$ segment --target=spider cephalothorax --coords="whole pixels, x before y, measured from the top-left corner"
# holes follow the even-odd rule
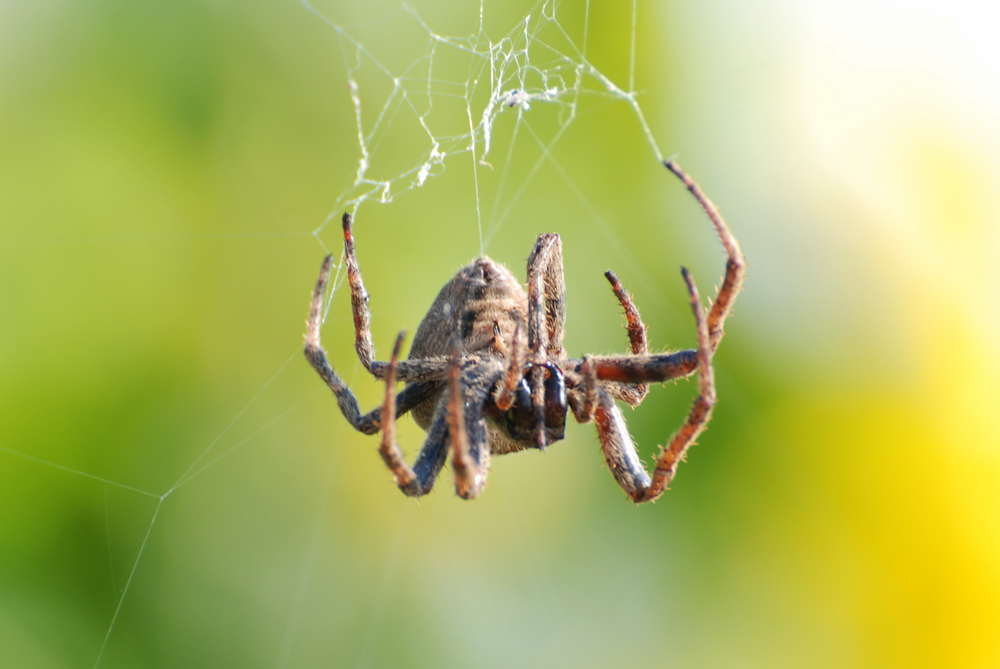
[[[351,216],[343,215],[344,253],[352,298],[357,353],[366,370],[387,384],[384,404],[363,416],[352,392],[331,367],[320,343],[321,305],[333,258],[325,258],[313,295],[305,343],[306,357],[336,395],[340,409],[354,428],[366,434],[382,433],[379,451],[403,492],[414,497],[429,493],[451,449],[458,495],[473,499],[485,484],[490,456],[546,446],[563,438],[569,412],[579,422],[595,422],[606,463],[618,483],[635,503],[655,500],[672,480],[678,462],[707,423],[716,399],[711,359],[721,339],[723,323],[740,288],[745,265],[739,246],[713,204],[674,162],[664,165],[679,177],[700,202],[714,224],[729,257],[724,282],[706,317],[702,310],[693,277],[682,269],[697,324],[698,348],[670,353],[648,354],[645,328],[633,301],[612,272],[605,273],[627,316],[631,355],[567,358],[562,344],[566,305],[560,240],[557,234],[540,234],[528,260],[526,292],[508,269],[485,256],[470,262],[443,287],[416,332],[408,360],[398,360],[404,336],[399,333],[390,362],[375,361],[367,299],[355,253]],[[637,406],[646,394],[648,384],[686,376],[698,370],[701,390],[683,426],[659,455],[652,478],[644,470],[615,399]],[[407,465],[395,440],[395,419],[409,411],[428,435],[414,466]],[[406,388],[396,397],[395,381],[406,381]]]

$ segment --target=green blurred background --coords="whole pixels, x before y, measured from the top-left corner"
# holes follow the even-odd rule
[[[634,76],[639,102],[664,154],[674,154],[722,208],[748,257],[748,278],[716,360],[719,402],[713,421],[662,500],[639,508],[627,502],[603,466],[592,426],[569,426],[567,440],[547,450],[495,459],[487,491],[473,504],[454,497],[450,471],[419,504],[400,495],[376,453],[376,440],[353,433],[299,351],[309,293],[326,246],[338,248],[336,222],[314,236],[352,180],[360,153],[346,74],[356,55],[331,26],[293,0],[45,1],[0,3],[0,666],[9,667],[129,667],[508,666],[848,667],[1000,667],[1000,299],[1000,53],[992,29],[1000,18],[982,3],[829,2],[638,3]],[[400,328],[413,332],[441,284],[479,251],[476,179],[489,254],[520,275],[536,234],[555,230],[563,236],[569,306],[566,345],[571,354],[626,350],[623,318],[601,272],[612,267],[635,294],[657,348],[695,344],[678,266],[692,267],[705,295],[720,278],[725,258],[709,224],[683,189],[657,162],[628,103],[592,96],[535,174],[540,149],[523,127],[511,152],[508,182],[494,211],[515,117],[509,110],[497,117],[491,171],[462,154],[449,157],[445,172],[389,204],[363,203],[356,232],[379,351],[385,355]],[[428,34],[396,3],[316,5],[399,74],[428,47]],[[623,89],[630,78],[632,5],[591,1],[587,56]],[[695,389],[688,381],[656,389],[627,419],[646,460],[682,421]],[[324,344],[367,408],[383,391],[356,363],[346,290],[337,292],[324,331]],[[478,30],[479,4],[414,2],[414,10],[437,34],[470,35]],[[407,153],[429,149],[412,113],[401,110],[372,169],[397,170]],[[541,9],[526,2],[484,3],[484,33],[495,40]],[[373,122],[392,83],[364,64],[355,74],[366,124]],[[564,109],[536,101],[523,117],[544,142],[552,138]],[[585,3],[563,2],[556,15],[571,40],[581,47]],[[440,96],[440,134],[468,132],[468,122]],[[441,54],[436,78],[463,83],[469,62]],[[412,457],[423,434],[406,418],[399,439]],[[538,52],[533,63],[552,67],[552,53]],[[161,499],[187,472],[201,473]],[[495,223],[523,183],[506,220]]]

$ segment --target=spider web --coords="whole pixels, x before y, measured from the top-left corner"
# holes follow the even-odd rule
[[[578,45],[559,21],[559,2],[542,0],[508,33],[494,40],[484,28],[484,5],[480,3],[478,28],[466,37],[436,33],[412,6],[404,3],[398,13],[426,36],[418,57],[396,71],[350,31],[328,18],[306,0],[301,3],[337,32],[347,71],[348,91],[353,105],[359,158],[353,180],[336,198],[332,213],[314,233],[318,238],[330,222],[346,210],[356,218],[363,203],[387,204],[443,174],[449,164],[457,163],[471,170],[475,188],[475,211],[480,251],[484,253],[542,166],[548,163],[557,169],[598,223],[604,221],[551,154],[587,102],[622,102],[630,107],[658,163],[664,157],[644,116],[634,87],[637,4],[632,1],[629,78],[627,89],[617,84],[586,58],[591,2],[584,5],[582,39]],[[512,116],[511,127],[494,200],[484,223],[479,170],[494,168],[494,126]],[[515,187],[511,187],[512,156],[522,131],[538,146],[540,154]],[[548,138],[543,136],[527,121],[530,112],[544,106],[554,119]],[[393,136],[392,129],[410,124],[405,143]],[[366,90],[382,88],[383,94],[363,103]],[[443,73],[462,71],[466,79],[456,80]],[[616,249],[624,252],[624,246],[614,238]],[[605,236],[614,237],[605,223]]]
[[[494,37],[484,25],[485,5],[479,5],[478,24],[470,34],[451,35],[440,33],[407,3],[378,23],[345,27],[306,0],[300,4],[332,30],[340,45],[347,78],[347,95],[353,108],[358,158],[352,177],[333,201],[331,215],[311,233],[325,250],[324,230],[346,210],[362,221],[368,204],[388,204],[432,183],[450,167],[470,172],[474,184],[476,230],[480,251],[484,253],[511,215],[544,164],[553,167],[620,255],[632,255],[554,156],[553,151],[587,104],[620,103],[630,108],[654,158],[660,163],[664,159],[640,107],[635,82],[637,6],[631,2],[628,84],[608,78],[586,57],[591,3],[571,9],[582,14],[582,31],[574,38],[560,20],[564,8],[554,1],[539,2],[505,34]],[[215,436],[176,481],[160,493],[96,475],[2,446],[1,452],[104,485],[106,505],[109,489],[146,498],[153,507],[124,582],[113,584],[119,597],[93,666],[102,667],[126,603],[133,595],[136,574],[141,570],[162,512],[175,493],[325,391],[321,386],[223,449],[230,432],[301,354],[298,345],[272,375]],[[332,480],[332,467],[326,477],[312,535],[276,666],[287,666],[293,650],[303,601],[318,547]],[[416,54],[398,66],[380,52],[364,34],[388,30],[387,23],[396,22],[415,38]],[[525,140],[536,147],[538,157],[523,170],[514,167],[515,147]],[[481,170],[497,171],[500,175],[490,203],[479,186]],[[326,298],[327,312],[343,281],[342,257]],[[655,284],[636,261],[639,280],[656,295]],[[406,526],[402,518],[395,545]],[[370,641],[366,636],[362,650],[362,661]],[[107,516],[110,558],[110,520]]]

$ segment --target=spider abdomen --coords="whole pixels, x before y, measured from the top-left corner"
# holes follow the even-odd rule
[[[506,267],[485,256],[476,259],[458,271],[440,291],[419,326],[412,342],[409,359],[418,359],[449,355],[455,338],[462,342],[462,354],[473,354],[502,360],[513,340],[518,323],[526,323],[528,308],[528,297],[521,285]],[[413,416],[418,425],[426,431],[429,427],[436,407],[444,390],[443,382],[436,392],[413,410]]]
[[[412,343],[409,358],[414,359],[446,355],[450,354],[453,338],[457,335],[462,341],[464,353],[495,354],[502,358],[513,337],[518,322],[526,322],[528,307],[528,298],[523,288],[506,267],[485,256],[475,260],[457,272],[454,276],[440,291],[418,328]]]

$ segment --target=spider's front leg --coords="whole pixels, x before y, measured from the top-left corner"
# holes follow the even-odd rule
[[[648,346],[646,334],[646,327],[634,302],[613,271],[607,270],[605,275],[621,305],[627,320],[627,331],[630,342],[632,356],[644,356],[648,354]],[[607,387],[612,396],[628,403],[634,408],[640,404],[648,392],[648,384],[633,384],[609,383]]]
[[[559,234],[540,234],[527,262],[528,312],[527,335],[529,351],[529,361],[533,366],[530,372],[529,382],[535,414],[536,443],[540,449],[546,446],[544,409],[545,399],[545,363],[548,359],[561,360],[565,358],[563,346],[563,331],[565,319],[565,287]]]
[[[350,389],[332,367],[321,344],[320,335],[323,293],[331,270],[332,256],[327,256],[324,260],[312,297],[304,344],[304,352],[308,361],[335,394],[341,412],[355,429],[365,434],[375,434],[380,430],[383,407],[378,407],[366,414],[362,414],[358,401]],[[437,384],[432,380],[425,380],[410,384],[398,397],[395,404],[395,416],[401,416],[431,396],[437,388]]]
[[[563,337],[565,318],[565,289],[560,236],[554,233],[539,235],[527,262],[527,278],[529,301],[528,328],[528,344],[535,363],[543,362],[540,357],[543,353],[554,359],[564,358]]]
[[[667,160],[662,164],[680,179],[699,203],[714,225],[728,256],[725,277],[709,312],[707,322],[711,351],[713,355],[722,338],[724,323],[738,294],[742,287],[742,282],[745,271],[745,260],[738,242],[728,227],[715,204],[707,197],[701,189],[680,167],[674,160]]]
[[[585,360],[584,368],[592,375],[587,389],[593,393],[594,417],[604,456],[610,470],[618,483],[636,503],[652,501],[661,495],[675,475],[677,465],[709,420],[716,400],[713,371],[711,365],[711,341],[705,316],[701,306],[695,282],[686,269],[682,269],[695,317],[698,336],[697,365],[700,383],[699,392],[685,422],[666,448],[661,449],[651,480],[642,467],[621,412],[611,395],[596,382],[596,373],[591,370],[592,359]],[[636,383],[650,380],[648,375],[637,374]]]

